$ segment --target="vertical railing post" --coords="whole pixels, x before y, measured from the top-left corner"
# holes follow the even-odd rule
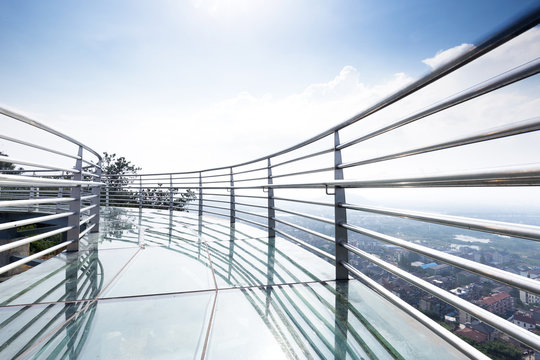
[[[198,215],[201,216],[203,215],[203,198],[202,179],[202,172],[199,172],[199,204]]]
[[[230,187],[231,185],[230,194],[230,224],[234,224],[235,222],[235,201],[234,182],[233,171],[233,167],[231,167],[230,170]]]
[[[109,207],[110,202],[109,201],[109,183],[110,177],[108,176],[107,175],[105,184],[106,200],[106,207]]]
[[[30,187],[29,198],[30,199],[34,199],[35,197],[35,187],[31,186],[33,187]],[[33,211],[35,206],[33,205],[29,205],[28,207],[28,211],[31,212]],[[35,172],[36,171],[32,172],[32,176],[35,177]]]
[[[275,218],[274,189],[270,187],[268,189],[268,205],[267,203],[268,209],[268,238],[275,238]],[[267,160],[267,181],[269,185],[273,185],[272,171],[271,160],[269,157]]]
[[[342,245],[348,243],[348,236],[347,229],[340,225],[347,222],[346,209],[340,206],[342,204],[346,202],[345,195],[345,189],[337,186],[336,185],[334,193],[335,231],[335,238],[336,276],[336,280],[348,279],[348,271],[342,264],[342,262],[348,262],[348,250]],[[334,133],[334,176],[335,180],[343,180],[343,169],[339,168],[342,162],[341,150],[337,148],[340,144],[339,134],[336,130]]]
[[[171,212],[173,211],[174,203],[174,196],[173,187],[172,174],[170,174],[169,194],[169,211]]]
[[[142,181],[142,177],[140,174],[139,177],[139,210],[142,211],[143,195]]]
[[[93,233],[99,232],[100,212],[100,200],[99,198],[101,190],[101,186],[93,186],[91,189],[91,193],[94,197],[91,200],[91,204],[96,206],[90,210],[90,216],[94,215],[89,225],[95,225],[91,231]],[[91,181],[101,182],[101,172],[102,174],[101,165],[103,161],[99,160],[96,169],[96,173],[97,177],[96,177]]]
[[[58,198],[62,198],[63,196],[63,187],[60,186],[58,189],[57,196]],[[56,213],[60,213],[61,211],[61,205],[60,203],[56,203]],[[64,171],[61,172],[61,178],[59,179],[64,179]]]
[[[169,192],[169,241],[171,241],[173,223],[173,219],[174,201],[174,195],[173,182],[172,173],[168,176],[170,177]]]
[[[81,195],[81,184],[71,188],[71,197],[75,199],[69,203],[69,211],[75,214],[68,216],[68,226],[73,227],[67,233],[67,240],[73,240],[73,242],[67,246],[67,251],[78,251],[79,246],[80,224]],[[78,157],[79,157],[76,161],[75,170],[73,174],[73,181],[82,181],[82,161],[83,147],[79,145]]]

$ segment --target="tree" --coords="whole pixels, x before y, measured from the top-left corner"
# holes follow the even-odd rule
[[[24,169],[21,167],[16,171],[15,172],[16,166],[10,162],[4,162],[0,161],[0,173],[6,173],[14,175],[20,174]],[[9,156],[1,151],[0,152],[0,156],[4,156],[7,157]]]
[[[184,211],[188,202],[196,199],[195,193],[189,189],[181,193],[178,187],[169,188],[165,187],[161,188],[162,184],[158,184],[158,188],[144,188],[139,191],[127,187],[135,180],[137,173],[141,168],[133,164],[124,157],[117,157],[116,153],[110,154],[104,151],[102,162],[102,169],[106,176],[104,179],[107,185],[109,193],[114,197],[114,203],[127,207],[136,207],[141,199],[144,206],[161,209],[168,209],[171,204],[171,195],[173,210]]]
[[[125,157],[117,157],[116,153],[110,154],[104,151],[102,161],[102,167],[103,171],[107,176],[106,181],[111,192],[123,192],[125,187],[133,181],[132,176],[137,174],[137,171],[141,170],[141,168],[136,166],[129,161],[126,160]]]

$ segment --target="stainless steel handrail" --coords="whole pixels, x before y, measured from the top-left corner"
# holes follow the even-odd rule
[[[370,130],[367,134],[349,136],[349,140],[340,142],[340,133],[352,129],[352,125],[402,100],[470,63],[540,23],[540,7],[481,42],[462,55],[349,119],[304,141],[271,154],[238,164],[194,171],[130,175],[127,183],[119,189],[104,188],[101,195],[102,204],[152,207],[152,202],[141,198],[136,205],[141,189],[159,189],[163,196],[177,196],[169,189],[193,191],[197,197],[175,207],[175,210],[198,211],[199,216],[209,214],[229,219],[231,224],[240,221],[268,230],[268,237],[281,236],[292,241],[335,264],[337,279],[343,279],[345,274],[353,275],[389,299],[470,357],[478,359],[482,356],[451,334],[394,298],[349,262],[349,254],[356,254],[449,303],[468,312],[530,347],[540,351],[538,336],[524,332],[514,325],[465,300],[457,301],[453,295],[410,274],[348,243],[348,232],[355,232],[378,240],[510,285],[533,294],[539,294],[540,283],[525,277],[362,227],[347,219],[348,214],[359,211],[426,223],[433,223],[455,228],[461,228],[538,241],[540,237],[539,227],[535,226],[379,206],[350,204],[345,201],[346,191],[366,189],[447,188],[535,187],[540,185],[540,168],[538,164],[515,164],[501,168],[458,170],[419,175],[405,175],[371,176],[369,172],[359,177],[344,176],[343,170],[358,169],[362,166],[459,148],[467,150],[466,145],[481,144],[500,139],[535,134],[540,130],[539,117],[519,122],[514,122],[492,129],[471,132],[458,138],[365,158],[342,161],[341,151],[351,151],[356,144],[387,134],[412,123],[460,106],[471,100],[537,75],[540,71],[540,57],[490,78],[414,113]],[[294,219],[306,219],[334,229],[334,236],[330,236],[309,226],[302,225]],[[333,202],[302,198],[302,192],[321,191],[335,198]],[[311,206],[315,209],[334,209],[334,217],[300,210],[294,204]],[[311,243],[310,235],[336,248],[334,255]],[[265,214],[242,210],[238,210],[238,206],[267,210]],[[320,155],[334,154],[332,163]],[[327,142],[332,135],[335,147],[329,148]],[[294,198],[285,193],[292,190],[299,192]],[[318,145],[319,148],[306,149],[306,145]],[[266,224],[256,220],[262,217],[266,219]],[[265,196],[259,196],[258,191],[265,191]],[[327,176],[333,171],[332,181]],[[237,198],[247,199],[238,203]],[[284,202],[276,206],[275,201]]]
[[[0,237],[0,253],[4,252],[0,265],[0,273],[10,275],[12,270],[37,258],[65,248],[69,251],[78,251],[78,240],[86,233],[99,230],[99,188],[101,184],[101,156],[96,151],[76,140],[62,133],[32,119],[4,108],[0,108],[0,116],[6,116],[2,121],[14,121],[28,125],[22,127],[21,134],[15,137],[2,134],[0,139],[19,145],[14,151],[18,152],[0,156],[1,163],[24,165],[26,169],[0,169]],[[78,151],[71,154],[54,148],[56,145],[44,146],[36,141],[28,141],[28,126],[53,135],[51,142],[58,141],[77,146]],[[19,247],[27,247],[33,242],[51,237],[55,236],[57,245],[10,263],[10,252]],[[17,232],[27,226],[36,227],[31,231],[32,235],[21,239]],[[40,151],[40,159],[46,153],[46,160],[35,161],[33,157],[36,150]],[[52,222],[59,228],[51,231],[46,225]],[[56,165],[68,161],[68,166]],[[83,151],[89,152],[91,158],[84,154]],[[81,218],[81,212],[89,214]]]

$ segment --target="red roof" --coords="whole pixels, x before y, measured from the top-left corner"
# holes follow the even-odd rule
[[[511,296],[506,292],[499,292],[483,298],[478,301],[480,302],[488,306],[505,299]]]
[[[532,317],[519,313],[515,313],[513,319],[517,321],[525,322],[531,324],[535,325],[535,321]]]
[[[465,327],[465,328],[457,330],[456,333],[463,336],[467,337],[475,341],[480,343],[484,342],[488,340],[488,335],[484,333],[474,329],[467,327]]]

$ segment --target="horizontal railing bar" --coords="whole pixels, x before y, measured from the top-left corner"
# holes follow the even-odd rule
[[[307,233],[318,237],[333,243],[335,243],[335,239],[332,237],[310,229],[292,223],[287,221],[282,220],[276,217],[277,218],[274,218],[275,221],[291,227],[296,229]]]
[[[227,207],[222,207],[210,205],[204,205],[204,207],[218,209],[229,211],[230,209]]]
[[[86,234],[92,230],[96,225],[97,224],[92,224],[79,234],[79,239],[83,238]]]
[[[324,182],[308,183],[268,184],[253,186],[216,186],[202,187],[203,189],[262,189],[266,188],[281,189],[306,189],[329,188],[337,187],[344,188],[377,188],[410,187],[432,187],[491,186],[535,186],[540,185],[540,166],[534,166],[520,167],[516,169],[471,171],[454,174],[435,175],[419,177],[396,178],[372,180],[340,180]],[[185,187],[185,189],[200,189],[201,187]],[[179,189],[183,189],[183,187],[175,187]]]
[[[74,212],[68,212],[64,213],[56,214],[30,218],[28,219],[12,221],[10,222],[0,223],[0,230],[4,230],[18,227],[45,221],[66,217],[74,214]]]
[[[96,205],[98,204],[93,204],[91,205],[90,205],[86,207],[81,208],[80,211],[81,213],[87,211],[88,211],[98,206]]]
[[[458,93],[446,101],[440,102],[431,107],[399,121],[367,134],[361,137],[338,146],[337,149],[342,149],[364,141],[393,130],[436,113],[488,93],[518,81],[534,75],[540,72],[540,58],[534,60],[474,86],[466,91]]]
[[[91,215],[87,217],[86,217],[80,221],[79,226],[81,226],[87,223],[91,220],[97,215],[95,214],[93,214]]]
[[[245,198],[251,198],[267,200],[268,198],[265,196],[247,195],[245,195],[239,194],[235,192],[235,198],[240,198],[238,197]],[[213,194],[208,194],[204,193],[204,195],[211,195]],[[226,194],[228,195],[223,195],[226,196],[230,196],[230,194]]]
[[[13,186],[36,186],[63,187],[88,186],[101,186],[105,184],[99,182],[83,181],[66,180],[56,179],[46,179],[37,177],[33,177],[13,175],[0,174],[0,185],[5,185],[5,183],[14,184]]]
[[[72,229],[74,227],[70,226],[69,227],[65,227],[37,235],[25,238],[20,240],[14,241],[4,245],[0,245],[0,253],[10,249],[14,248],[39,240],[52,236],[65,232]]]
[[[20,200],[16,200],[0,201],[0,208],[2,207],[23,206],[27,205],[50,204],[69,202],[77,199],[68,197],[66,198],[60,198],[34,199]]]
[[[25,123],[29,125],[40,129],[50,133],[59,137],[72,143],[80,146],[94,154],[97,158],[101,160],[101,156],[95,151],[89,147],[78,141],[66,135],[47,126],[29,118],[4,108],[0,107],[0,114],[10,117],[14,119]]]
[[[4,266],[0,268],[0,274],[4,273],[26,263],[55,251],[62,248],[66,247],[75,240],[69,240],[62,243],[46,249],[42,251],[24,258]]]
[[[330,171],[334,171],[336,169],[333,167],[328,167],[326,168],[322,168],[310,170],[302,171],[291,173],[284,174],[274,175],[273,176],[274,179],[284,177],[294,176],[310,174],[315,173]]]
[[[326,252],[291,235],[285,232],[278,229],[274,229],[275,233],[281,235],[292,241],[297,243],[302,246],[319,255],[329,259],[335,262],[335,257],[331,254]]]
[[[281,184],[271,184],[260,186],[277,189],[282,188],[321,188],[330,187],[353,188],[374,188],[397,187],[443,187],[466,186],[523,186],[536,185],[540,184],[540,168],[537,166],[512,170],[472,171],[466,173],[438,175],[377,180],[343,180],[315,183]]]
[[[242,213],[254,216],[261,217],[266,219],[267,218],[267,214],[260,214],[246,211],[237,209],[235,209],[235,212]]]
[[[334,203],[330,203],[313,201],[296,199],[287,198],[279,197],[274,197],[274,200],[286,201],[302,203],[317,205],[334,207]]]
[[[422,324],[453,346],[461,352],[472,359],[482,359],[489,360],[490,358],[461,339],[440,325],[384,287],[358,270],[348,263],[344,262],[343,265],[351,274],[365,285],[377,293]]]
[[[230,201],[226,200],[220,200],[208,199],[206,198],[202,200],[205,202],[214,202],[230,204]]]
[[[92,199],[98,197],[98,195],[94,194],[92,195],[82,196],[81,199],[83,201]]]
[[[217,193],[208,193],[204,192],[203,195],[206,196],[219,196],[230,197],[230,193],[225,193],[221,194]],[[235,196],[237,196],[236,193]],[[204,188],[203,189],[204,191]]]
[[[15,158],[6,156],[0,155],[0,161],[14,164],[23,165],[33,166],[45,169],[49,169],[57,171],[61,171],[74,172],[74,173],[78,172],[78,171],[72,168],[65,168],[54,166],[47,165],[36,163],[29,161]]]
[[[83,158],[82,161],[83,162],[97,169],[103,170],[103,168],[99,166],[100,165],[94,163],[91,161],[87,160]]]
[[[273,168],[287,164],[298,161],[302,160],[321,155],[329,153],[334,151],[334,148],[330,148],[325,150],[302,156],[292,159],[278,163],[272,165],[271,168]],[[265,169],[267,168],[262,168]]]
[[[371,206],[361,206],[349,204],[339,204],[343,208],[368,212],[398,217],[451,226],[473,230],[533,240],[540,241],[540,226],[527,225],[505,222],[464,217],[451,215],[437,214],[415,211],[388,208]]]
[[[260,171],[267,170],[267,167],[261,167],[259,168],[258,168],[246,170],[241,171],[237,172],[233,172],[233,175],[239,175],[241,174],[255,172]],[[225,174],[228,175],[230,174]]]
[[[540,283],[532,279],[526,277],[511,273],[486,265],[470,260],[453,255],[395,237],[380,233],[353,225],[347,224],[340,224],[345,228],[354,232],[415,252],[457,267],[471,272],[503,283],[536,294],[540,294]]]
[[[268,225],[263,224],[252,220],[246,219],[242,217],[238,216],[235,217],[236,220],[240,220],[251,224],[266,228],[268,228]]]
[[[18,143],[27,146],[31,147],[56,154],[78,160],[81,159],[79,156],[76,156],[72,155],[56,150],[45,147],[35,144],[21,140],[4,135],[0,134],[0,138],[8,141]]]
[[[363,165],[396,159],[437,151],[448,149],[455,147],[467,145],[526,133],[540,130],[540,117],[531,119],[495,128],[483,131],[473,135],[433,145],[422,147],[400,152],[359,161],[344,163],[338,166],[340,168],[345,168]]]
[[[216,215],[228,218],[230,217],[229,214],[226,214],[214,212],[207,210],[203,210],[202,212],[204,213]]]
[[[245,203],[239,202],[235,202],[236,205],[239,205],[248,207],[252,207],[264,209],[268,209],[268,206],[266,205],[258,205]]]
[[[472,315],[478,319],[524,344],[540,352],[540,343],[537,335],[526,330],[506,320],[451,293],[411,274],[403,270],[353,246],[345,243],[342,246],[359,256],[366,259],[389,272],[446,302],[451,305]]]
[[[275,207],[273,207],[274,210],[287,213],[298,216],[311,219],[314,220],[327,223],[333,225],[335,224],[334,220],[329,219],[317,216],[295,211],[287,210],[281,208]]]
[[[100,176],[101,175],[97,175],[97,174],[85,171],[81,171],[81,174],[85,176],[90,176],[95,178],[99,178]]]

